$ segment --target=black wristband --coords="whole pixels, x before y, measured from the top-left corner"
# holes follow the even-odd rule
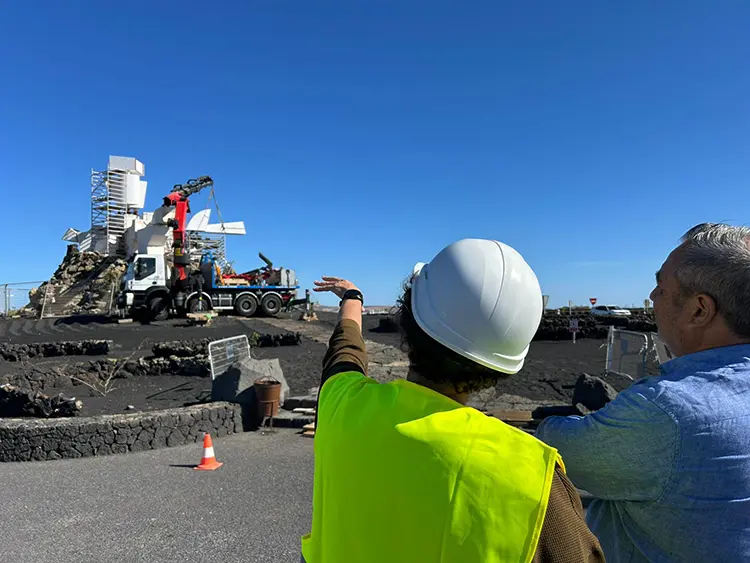
[[[343,302],[349,299],[355,299],[359,301],[363,304],[363,294],[359,290],[353,289],[348,289],[344,294],[339,305],[342,306]]]

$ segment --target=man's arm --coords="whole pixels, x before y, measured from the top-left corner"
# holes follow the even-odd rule
[[[602,499],[621,500],[656,500],[663,492],[671,477],[671,471],[679,442],[678,427],[670,416],[646,396],[649,391],[648,383],[632,385],[602,409],[584,417],[550,417],[543,421],[536,432],[536,437],[557,449],[564,460],[568,475],[575,485]]]

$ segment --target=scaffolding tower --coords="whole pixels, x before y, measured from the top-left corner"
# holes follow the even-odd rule
[[[137,214],[137,210],[143,207],[147,183],[141,179],[145,172],[143,164],[134,158],[126,157],[110,156],[107,170],[103,171],[91,170],[91,248],[109,256],[123,256],[125,252],[123,236],[128,226],[127,216]]]

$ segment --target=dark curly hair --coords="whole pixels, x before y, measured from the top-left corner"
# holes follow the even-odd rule
[[[394,317],[402,336],[402,350],[408,353],[411,368],[424,378],[438,384],[450,384],[457,393],[471,393],[492,387],[501,379],[508,377],[508,375],[485,367],[462,356],[439,343],[423,331],[414,318],[412,310],[412,291],[410,282],[406,282],[402,296],[398,300],[398,309]]]

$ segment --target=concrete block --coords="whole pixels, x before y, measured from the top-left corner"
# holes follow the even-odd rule
[[[284,376],[278,358],[263,360],[248,358],[219,375],[212,382],[212,401],[225,401],[244,404],[254,404],[256,399],[253,386],[256,379],[272,377],[281,383],[281,392],[280,403],[283,405],[289,392],[289,386]]]
[[[293,410],[297,408],[315,408],[317,405],[317,395],[306,395],[304,396],[298,396],[288,397],[282,404],[283,408],[287,410]]]
[[[276,417],[273,418],[273,427],[296,428],[300,429],[309,424],[315,422],[315,416],[311,415],[295,413],[284,409],[281,409]]]

